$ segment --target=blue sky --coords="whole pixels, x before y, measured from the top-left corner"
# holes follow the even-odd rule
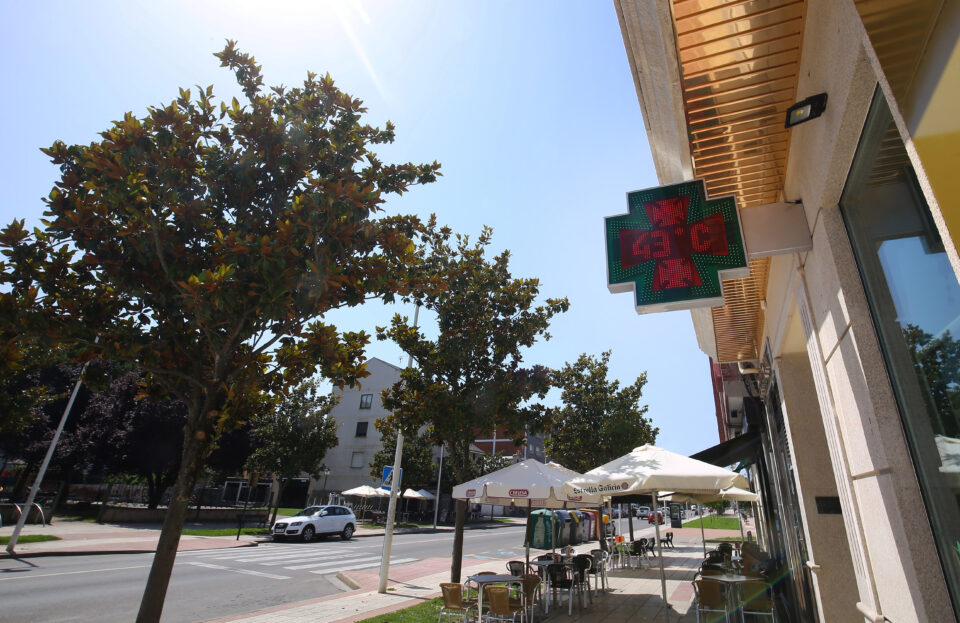
[[[457,231],[475,236],[484,224],[494,228],[494,250],[511,249],[513,275],[540,278],[542,296],[568,296],[572,309],[552,322],[552,340],[531,348],[525,360],[558,368],[583,353],[597,354],[612,348],[611,373],[626,384],[647,370],[644,401],[661,433],[657,444],[688,455],[718,442],[707,357],[697,348],[689,312],[636,315],[631,294],[611,295],[606,286],[602,217],[626,212],[626,192],[658,185],[613,3],[552,0],[548,2],[214,2],[0,3],[0,68],[5,92],[0,101],[0,223],[23,217],[36,224],[57,172],[38,149],[57,140],[88,144],[114,119],[174,99],[178,87],[213,84],[217,95],[228,99],[236,92],[231,75],[212,56],[230,37],[263,65],[266,85],[301,83],[307,71],[329,72],[340,88],[366,102],[368,123],[395,122],[398,141],[378,152],[386,161],[440,161],[444,167],[441,180],[388,203],[388,211],[431,214]],[[368,305],[332,319],[343,329],[372,331],[396,312],[412,315],[412,309]],[[373,341],[368,354],[402,366],[407,360],[394,345]]]

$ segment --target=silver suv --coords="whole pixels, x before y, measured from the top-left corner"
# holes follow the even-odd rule
[[[315,537],[333,534],[339,534],[343,540],[349,540],[353,535],[356,529],[357,521],[353,512],[350,508],[342,506],[310,506],[299,512],[296,516],[277,521],[274,525],[271,532],[275,541],[280,541],[289,538],[299,538],[305,542],[311,542]]]

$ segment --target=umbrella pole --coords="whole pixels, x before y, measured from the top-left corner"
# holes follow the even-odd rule
[[[700,504],[700,525],[701,529],[702,543],[704,558],[706,557],[705,535],[704,531],[703,520],[703,514],[704,510],[703,508],[703,504]]]
[[[631,542],[635,541],[634,540],[634,535],[633,514],[633,510],[631,504],[627,504],[628,513],[628,524]]]
[[[529,568],[530,558],[530,542],[531,538],[530,531],[530,521],[532,501],[528,498],[527,511],[527,516],[525,534],[525,564],[526,562],[525,572]]]
[[[742,515],[740,511],[739,504],[739,500],[736,504],[738,523],[740,528],[741,538],[741,543],[744,539],[743,520]]]
[[[655,509],[654,514],[654,519],[655,531],[657,542],[661,580],[662,596],[664,604],[664,609],[665,621],[669,621],[669,605],[667,601],[665,578],[665,573],[662,554],[662,545],[659,527],[660,523]],[[658,496],[658,491],[653,492],[654,505],[656,505]]]

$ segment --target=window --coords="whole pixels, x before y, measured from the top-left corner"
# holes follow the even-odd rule
[[[916,180],[910,161],[882,93],[877,89],[839,205],[847,227],[889,374],[940,558],[956,609],[960,604],[960,450],[960,287]]]
[[[351,468],[361,468],[364,466],[363,453],[361,452],[353,452],[351,459]]]
[[[368,422],[362,421],[364,422],[357,422],[356,430],[355,435],[357,437],[366,437],[368,428]]]
[[[362,394],[360,402],[360,409],[370,409],[372,405],[373,394]]]

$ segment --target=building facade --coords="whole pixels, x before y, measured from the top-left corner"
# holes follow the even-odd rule
[[[724,305],[692,311],[699,344],[710,357],[722,446],[705,454],[747,467],[762,498],[758,517],[763,545],[783,563],[777,598],[784,621],[947,621],[960,619],[960,264],[956,243],[960,237],[960,114],[960,1],[942,0],[614,0],[661,185],[702,178],[711,197],[734,195],[740,211],[762,216],[765,226],[744,231],[751,275],[724,282]],[[822,116],[785,128],[789,108],[818,94],[827,94]]]
[[[338,445],[327,452],[324,462],[327,470],[311,487],[312,498],[325,501],[327,492],[340,492],[362,485],[380,486],[380,481],[370,475],[370,465],[374,456],[382,447],[381,436],[375,425],[376,421],[391,414],[382,407],[381,392],[400,380],[401,368],[372,357],[365,365],[370,374],[356,386],[333,390],[335,395],[339,397],[339,402],[330,412],[337,424]]]

